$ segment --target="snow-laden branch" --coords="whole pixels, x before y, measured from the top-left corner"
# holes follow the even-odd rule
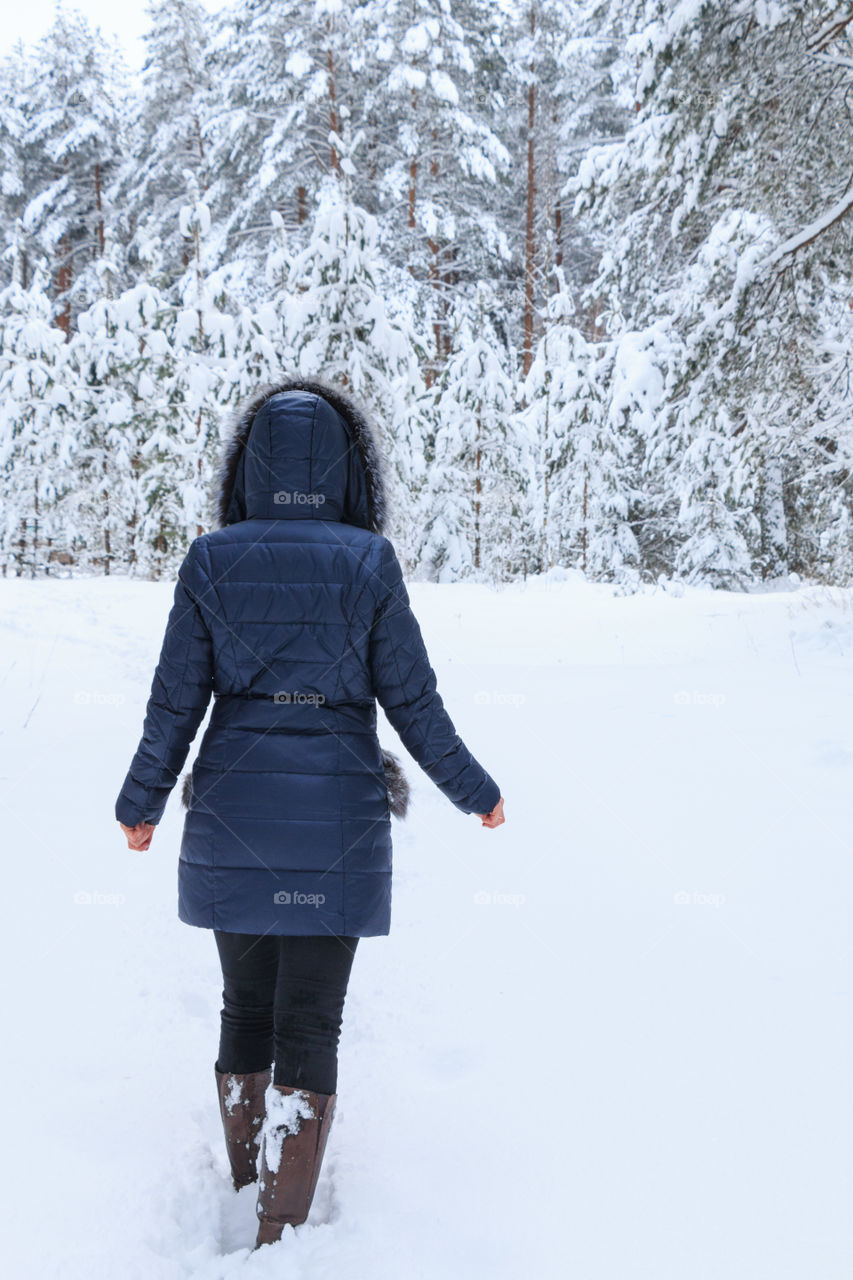
[[[827,65],[838,67],[847,70],[853,70],[853,58],[839,55],[824,53],[816,53],[815,60]]]
[[[811,53],[824,49],[843,32],[847,25],[853,22],[853,11],[849,11],[845,14],[837,14],[830,19],[808,39],[807,46]]]
[[[853,191],[852,189],[817,219],[777,247],[760,265],[764,267],[772,267],[785,257],[791,256],[814,241],[822,234],[846,215],[853,206]]]

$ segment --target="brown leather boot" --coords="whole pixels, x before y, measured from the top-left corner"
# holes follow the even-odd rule
[[[257,1210],[259,1225],[256,1248],[279,1240],[284,1226],[304,1223],[310,1210],[335,1109],[336,1095],[325,1095],[276,1084],[275,1089],[286,1099],[293,1099],[293,1104],[275,1106],[264,1123]]]
[[[257,1162],[261,1128],[265,1112],[264,1094],[271,1081],[271,1070],[248,1074],[238,1074],[222,1072],[215,1068],[221,1114],[233,1184],[236,1190],[258,1180]]]

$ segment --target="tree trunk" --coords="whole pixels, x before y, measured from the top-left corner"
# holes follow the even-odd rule
[[[555,159],[554,166],[554,192],[555,196],[554,215],[555,263],[556,267],[562,267],[563,263],[562,236],[562,197],[560,193],[560,177]],[[559,127],[559,114],[555,111],[553,115],[554,134],[556,138]]]
[[[98,215],[96,226],[98,252],[96,256],[103,256],[105,247],[105,239],[103,215],[102,200],[102,192],[101,167],[100,163],[95,163],[94,170],[95,202]]]
[[[104,551],[105,555],[104,570],[105,576],[110,576],[112,554],[110,524],[110,510],[109,489],[106,481],[108,468],[106,457],[102,463],[102,473],[104,480],[104,507],[103,511],[104,521]]]
[[[68,295],[72,281],[71,246],[67,234],[61,238],[57,247],[57,266],[55,276],[55,289],[57,299],[62,298],[63,302],[62,309],[56,317],[56,323],[65,335],[65,340],[70,341],[71,322],[70,303]]]
[[[193,247],[195,263],[197,318],[197,332],[199,357],[203,355],[205,348],[205,339],[201,301],[203,294],[203,274],[201,265],[200,246],[200,232],[197,218],[193,224]]]
[[[140,454],[134,454],[131,459],[131,469],[134,479],[134,498],[133,507],[127,521],[128,557],[128,565],[132,576],[138,562],[138,553],[137,544],[139,519],[138,510],[138,480],[141,463]]]
[[[408,209],[408,229],[415,229],[415,212],[417,165],[417,156],[413,155],[410,161],[409,170]],[[411,89],[411,99],[412,117],[416,120],[417,102],[415,90]]]
[[[203,161],[205,156],[199,116],[195,115],[193,119],[194,124],[195,142],[198,152],[199,160]],[[200,187],[203,193],[206,189],[206,184]]]
[[[444,277],[445,288],[444,297],[444,325],[442,353],[445,362],[450,356],[452,344],[449,326],[446,322],[449,309],[450,290],[459,283],[459,273],[455,266],[458,256],[458,246],[455,242],[450,247],[446,255],[450,260],[452,264],[451,268],[445,272]]]
[[[446,326],[447,304],[446,296],[441,298],[440,246],[436,237],[428,236],[427,243],[430,253],[429,279],[434,292],[434,321],[433,326],[435,349],[435,356],[432,368],[427,370],[426,386],[430,386],[437,376],[441,366],[443,349],[442,334]],[[437,181],[439,169],[436,150],[437,144],[437,130],[433,127],[431,134],[433,153],[430,163],[430,176]]]
[[[18,548],[18,554],[16,560],[16,577],[23,576],[26,557],[27,535],[27,523],[25,518],[20,521],[20,537],[17,544]]]
[[[535,84],[532,80],[528,90],[527,161],[525,256],[524,322],[523,339],[523,376],[527,377],[533,356],[535,227],[534,220],[536,190],[535,185],[535,157],[534,134],[536,96]],[[531,35],[535,34],[535,7],[531,5],[529,17]],[[530,69],[532,74],[536,64],[531,60]]]
[[[482,483],[481,478],[481,466],[482,454],[479,442],[480,436],[481,420],[478,415],[477,422],[477,445],[475,465],[475,491],[474,514],[474,568],[480,570],[481,555],[480,546],[481,546],[480,523]]]
[[[540,459],[542,495],[542,528],[540,546],[540,571],[544,571],[551,567],[551,556],[548,542],[549,534],[550,459],[549,455],[551,394],[551,375],[548,366],[547,337],[546,331],[545,352],[545,411],[543,417]]]
[[[327,51],[329,109],[329,125],[330,131],[340,135],[339,120],[336,104],[333,53],[330,45]],[[331,142],[330,149],[331,166],[337,177],[341,178],[341,170],[339,158],[335,144]],[[327,19],[327,32],[330,28],[330,23]]]
[[[164,531],[164,521],[162,513],[159,518],[158,532],[154,544],[157,557],[153,566],[154,578],[159,579],[161,575],[162,559],[166,549],[166,539]]]
[[[32,547],[31,578],[37,577],[37,567],[39,540],[39,497],[38,478],[36,475],[34,483],[33,508],[33,538]]]
[[[197,468],[199,488],[203,488],[203,460],[202,419],[202,413],[199,409],[197,420]],[[197,523],[196,528],[196,536],[201,537],[204,532],[202,525]]]
[[[367,128],[368,136],[371,140],[368,146],[367,154],[369,158],[367,174],[368,189],[372,195],[377,191],[377,164],[376,160],[377,148],[375,144],[377,136],[377,125],[375,115],[371,112],[367,121]],[[374,198],[370,203],[370,212],[375,212],[377,206]]]

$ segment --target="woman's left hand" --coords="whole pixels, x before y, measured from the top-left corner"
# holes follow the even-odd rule
[[[143,821],[130,828],[122,823],[118,823],[127,838],[128,848],[137,851],[146,851],[150,846],[155,829],[155,825]]]
[[[488,828],[493,829],[506,822],[503,807],[505,798],[501,797],[498,802],[490,814],[476,814],[481,818],[483,826]]]

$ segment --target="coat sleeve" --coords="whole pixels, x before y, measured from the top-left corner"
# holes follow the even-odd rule
[[[198,560],[198,551],[194,542],[181,567],[146,710],[142,737],[116,802],[115,813],[118,820],[130,827],[141,821],[157,824],[162,816],[169,795],[185,762],[190,745],[203,718],[213,689],[213,658],[211,637],[198,602],[210,587]]]
[[[370,664],[374,693],[409,753],[454,806],[466,813],[491,813],[501,796],[499,787],[460,739],[437,691],[437,683],[417,621],[411,609],[399,562],[390,542],[382,538],[378,571],[378,599],[370,636]]]

